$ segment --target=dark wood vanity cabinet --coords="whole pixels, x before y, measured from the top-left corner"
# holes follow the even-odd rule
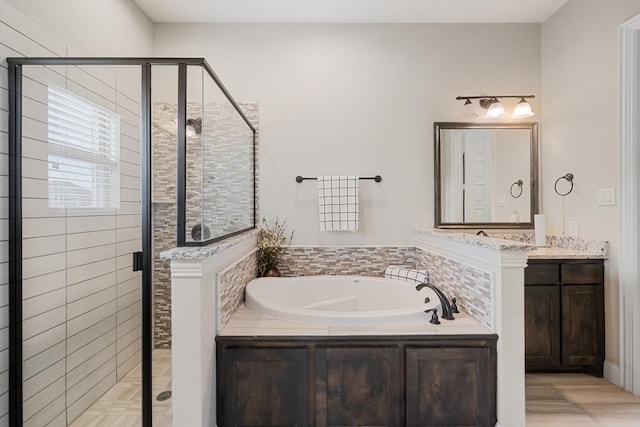
[[[486,348],[442,348],[407,348],[406,353],[406,425],[423,427],[440,426],[494,426],[496,422],[495,392],[488,385],[495,382],[495,372],[491,366],[490,350]]]
[[[262,337],[217,337],[217,414],[219,426],[407,426],[494,426],[496,421],[496,335],[480,336],[437,336],[424,339],[413,337]]]
[[[597,376],[602,376],[604,357],[604,260],[530,260],[525,272],[525,354],[527,371],[562,371],[579,370],[589,372]]]
[[[225,417],[223,426],[307,426],[308,409],[306,396],[308,387],[307,348],[238,348],[227,352],[225,370],[217,374],[224,378],[218,378],[218,382],[222,382],[228,386],[222,402],[225,409]]]
[[[315,400],[315,425],[322,426],[385,426],[400,425],[401,421],[400,414],[401,387],[400,374],[400,349],[396,347],[352,348],[321,347],[316,349]]]

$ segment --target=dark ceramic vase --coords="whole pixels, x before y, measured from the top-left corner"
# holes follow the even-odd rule
[[[265,272],[263,277],[280,277],[281,275],[281,274],[277,267],[273,267]]]

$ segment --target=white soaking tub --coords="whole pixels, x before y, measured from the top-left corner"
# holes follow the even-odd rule
[[[253,279],[247,286],[245,294],[245,304],[248,309],[284,319],[331,324],[380,324],[423,319],[428,322],[429,317],[423,311],[436,307],[441,314],[439,298],[432,289],[426,288],[416,291],[417,282],[382,278],[359,276],[304,276],[306,277],[263,278]],[[424,298],[430,298],[427,303]]]

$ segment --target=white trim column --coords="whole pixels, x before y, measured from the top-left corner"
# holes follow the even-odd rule
[[[171,291],[172,305],[171,309],[172,331],[172,405],[174,426],[205,427],[216,425],[216,358],[215,345],[217,310],[216,301],[216,274],[254,250],[256,246],[255,236],[252,234],[233,245],[223,248],[214,247],[196,248],[181,248],[180,252],[167,252],[166,258],[171,258]]]
[[[640,328],[634,328],[640,321],[640,316],[637,311],[640,307],[640,297],[638,267],[640,260],[638,253],[638,244],[640,237],[638,226],[640,179],[638,172],[640,161],[638,146],[640,141],[640,72],[640,14],[622,24],[619,31],[620,103],[619,107],[620,145],[619,161],[620,177],[620,227],[619,294],[619,321],[620,349],[619,354],[620,386],[635,394],[640,396]]]
[[[524,331],[524,270],[527,266],[528,254],[522,247],[511,250],[505,247],[487,247],[466,243],[449,238],[426,233],[416,233],[416,246],[421,249],[452,260],[481,271],[489,273],[491,278],[491,329],[498,334],[497,351],[497,427],[524,427],[526,423],[525,392],[525,354]],[[514,243],[514,247],[527,245]]]

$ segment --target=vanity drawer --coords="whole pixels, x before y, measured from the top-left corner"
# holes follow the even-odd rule
[[[529,263],[525,270],[525,285],[543,285],[556,284],[560,283],[560,265],[553,263],[535,264],[537,263]]]
[[[563,284],[600,284],[603,282],[604,266],[602,262],[595,263],[590,263],[562,264],[561,269],[561,280]]]

